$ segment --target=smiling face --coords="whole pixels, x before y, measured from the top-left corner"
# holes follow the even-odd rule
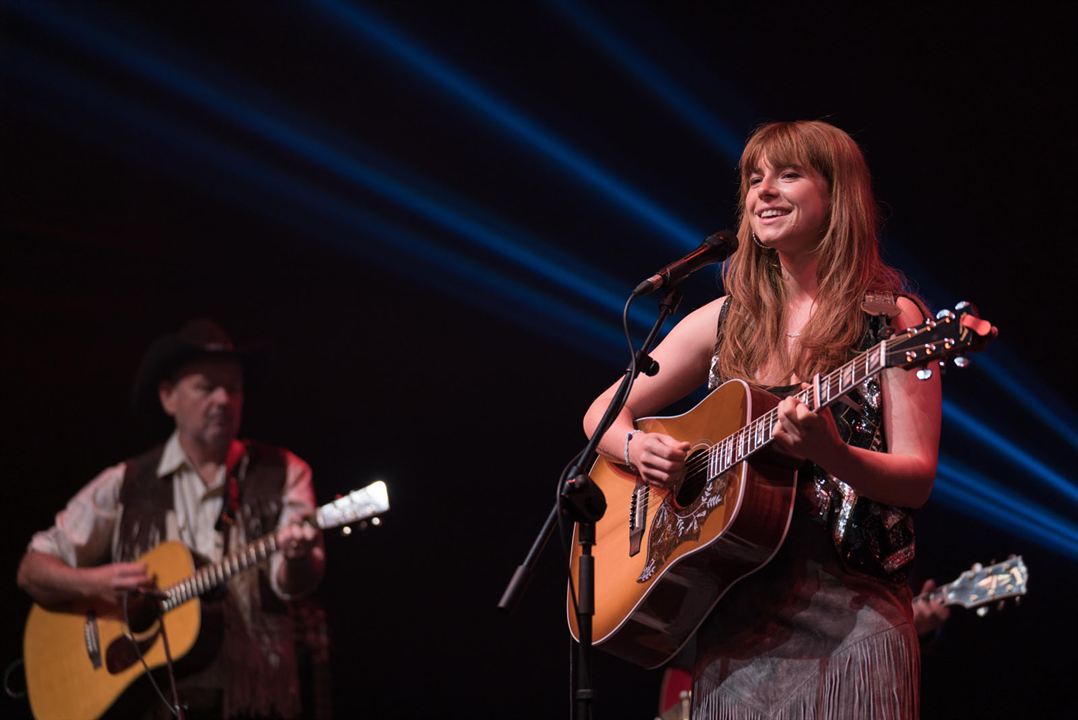
[[[813,169],[794,165],[772,166],[767,157],[762,156],[758,165],[748,173],[744,208],[751,229],[761,244],[784,253],[797,254],[813,250],[826,232],[830,199],[830,188],[825,178]]]

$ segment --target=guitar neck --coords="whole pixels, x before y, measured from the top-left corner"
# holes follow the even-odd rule
[[[886,365],[887,341],[884,340],[823,377],[819,375],[814,377],[812,386],[794,395],[815,412],[830,405],[860,384],[878,374]],[[747,424],[741,429],[712,446],[708,452],[709,476],[715,477],[767,446],[773,439],[773,429],[778,417],[777,408],[772,408]]]
[[[1013,556],[1009,560],[986,567],[976,564],[953,581],[915,597],[914,602],[925,601],[950,605],[960,605],[967,608],[975,608],[990,602],[1022,597],[1026,593],[1028,571],[1021,556]]]
[[[228,582],[232,577],[249,569],[272,555],[278,550],[276,533],[270,533],[247,545],[240,550],[225,557],[219,562],[199,568],[193,575],[165,589],[168,599],[163,602],[166,611],[176,608],[194,597],[210,591]]]
[[[202,567],[189,577],[163,590],[168,595],[163,604],[166,611],[174,609],[201,594],[221,586],[236,575],[262,562],[278,550],[277,536],[274,532],[261,537],[216,563]],[[383,481],[377,481],[364,488],[356,490],[318,508],[308,522],[323,531],[370,518],[373,525],[378,523],[377,516],[389,509],[388,489]]]

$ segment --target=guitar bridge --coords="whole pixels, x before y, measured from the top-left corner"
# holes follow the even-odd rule
[[[641,479],[638,479],[633,491],[630,504],[629,531],[629,557],[634,556],[640,552],[650,497],[650,486]]]

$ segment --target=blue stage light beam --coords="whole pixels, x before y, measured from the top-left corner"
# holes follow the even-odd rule
[[[1025,472],[1050,489],[1064,496],[1072,502],[1078,504],[1078,487],[1006,438],[975,418],[953,402],[945,399],[943,403],[943,417],[957,428],[982,443],[994,452],[1010,462],[1018,469]]]
[[[1006,343],[1006,328],[1002,328],[1005,337],[993,344],[990,354],[976,357],[975,362],[984,372],[986,376],[1015,401],[1017,406],[1049,430],[1063,439],[1073,449],[1078,449],[1078,423],[1071,408],[1055,400],[1055,396],[1035,381],[1036,373],[1022,367],[1022,362],[1018,357],[1008,361],[1009,352]],[[887,254],[896,256],[895,261],[909,271],[911,277],[917,277],[921,294],[934,298],[952,297],[933,278],[932,272],[914,259],[912,255],[899,243],[888,244]]]
[[[334,0],[318,0],[318,4],[334,19],[354,31],[361,40],[378,48],[474,111],[497,127],[524,142],[617,205],[631,212],[661,232],[680,250],[696,246],[706,234],[677,218],[640,192],[602,168],[578,150],[485,89],[476,81],[424,48],[369,9],[362,9]]]
[[[1035,517],[1031,519],[1028,513],[1017,513],[1013,511],[1016,506],[988,499],[982,494],[959,472],[955,472],[941,462],[940,469],[933,491],[932,498],[958,511],[984,523],[1004,528],[1018,536],[1027,538],[1047,548],[1060,553],[1072,559],[1078,559],[1078,542],[1070,535],[1062,534],[1042,521],[1048,514],[1034,513]],[[1029,503],[1023,502],[1023,507]]]
[[[684,90],[666,73],[611,30],[598,14],[585,5],[565,0],[547,0],[550,4],[566,17],[608,55],[621,64],[650,90],[665,101],[718,150],[735,160],[739,157],[743,140],[729,130],[723,122],[712,114],[690,93]],[[1042,420],[1065,439],[1072,448],[1078,448],[1078,424],[1072,417],[1064,419],[1038,397],[1044,394],[1031,389],[1028,383],[1021,383],[992,358],[986,356],[977,358],[978,365],[1002,388],[1030,413]],[[1034,460],[1034,468],[1048,483],[1072,497],[1078,494],[1078,488],[1067,484],[1059,485],[1060,475]],[[1012,460],[1017,456],[1013,445],[999,447]]]
[[[563,0],[549,0],[551,4],[589,39],[593,41],[610,57],[625,68],[631,76],[639,80],[651,92],[664,102],[717,151],[730,160],[735,162],[739,159],[744,142],[744,137],[732,129],[709,110],[656,64],[636,50],[609,27],[598,15],[585,4]]]
[[[620,340],[618,344],[620,345]],[[203,89],[205,89],[204,87]]]
[[[103,90],[95,90],[85,79],[77,80],[47,72],[48,68],[38,61],[32,78],[21,78],[35,84],[43,81],[50,92],[76,97],[75,105],[83,118],[95,114],[107,116],[113,123],[125,125],[129,131],[149,134],[171,150],[182,149],[181,156],[189,162],[210,164],[212,172],[237,178],[260,187],[262,191],[251,205],[264,212],[279,211],[298,202],[320,215],[343,221],[346,231],[328,236],[352,255],[366,250],[383,262],[389,254],[357,244],[352,240],[358,231],[371,236],[386,248],[405,248],[412,257],[404,267],[411,269],[422,263],[428,268],[422,275],[429,279],[431,269],[451,269],[453,273],[432,273],[436,277],[451,277],[485,288],[513,304],[518,302],[538,311],[532,319],[550,315],[551,301],[502,278],[491,277],[485,268],[470,263],[412,233],[398,229],[327,194],[185,127]],[[1041,524],[1027,520],[1029,503],[1001,494],[983,479],[973,480],[974,487],[988,491],[988,497],[962,488],[962,475],[952,470],[944,459],[941,472],[946,477],[956,476],[956,487],[940,486],[943,498],[963,498],[961,509],[978,508],[981,519],[988,517],[1052,547],[1074,552],[1061,538],[1074,537],[1074,530],[1058,529],[1059,521],[1042,512],[1033,514]],[[598,331],[593,348],[621,348],[620,336],[601,325],[578,323],[581,319],[572,308],[561,308],[556,318],[574,320],[582,334]],[[62,113],[45,113],[43,117],[65,129],[88,132],[84,122],[74,126],[62,120]],[[159,164],[160,157],[149,158],[132,151],[125,142],[117,146],[134,158],[176,171],[179,165]],[[286,217],[298,228],[309,229],[309,220],[306,216]],[[517,323],[523,322],[518,313],[510,312],[503,315]],[[551,325],[537,322],[534,326],[550,335]],[[220,185],[235,193],[240,188],[230,183]],[[552,336],[564,340],[562,324]],[[461,283],[451,282],[446,289],[459,291]],[[500,306],[483,303],[484,309],[497,311]],[[473,302],[477,296],[470,292],[462,297]],[[577,352],[588,347],[570,343]],[[999,508],[1018,508],[1019,512],[1005,512]],[[6,65],[0,72],[10,74],[11,68]],[[264,201],[268,196],[276,202],[269,204]],[[1056,526],[1054,533],[1044,530]]]
[[[235,122],[295,151],[312,161],[449,227],[462,237],[500,254],[533,273],[540,273],[550,280],[587,298],[614,312],[620,309],[622,300],[612,290],[614,283],[604,280],[597,271],[589,272],[586,279],[564,270],[568,263],[552,261],[543,255],[526,249],[490,231],[451,209],[410,191],[408,187],[362,165],[351,161],[337,151],[261,112],[233,100],[230,94],[212,88],[191,75],[160,62],[151,56],[126,49],[117,38],[94,38],[85,24],[66,23],[59,16],[49,15],[47,19],[59,21],[61,28],[101,52],[121,61],[207,107],[224,113]],[[1073,500],[1078,499],[1078,490],[1059,474],[964,413],[958,413],[959,427],[980,434],[990,449],[996,450],[1012,462],[1027,463],[1037,477]],[[635,324],[645,324],[644,316],[637,311],[633,316]],[[1066,427],[1066,423],[1051,423],[1056,428]]]
[[[621,311],[628,290],[596,268],[587,266],[581,275],[568,269],[584,266],[579,260],[538,240],[524,231],[497,219],[504,232],[497,232],[472,219],[481,213],[472,208],[463,213],[414,190],[414,185],[405,184],[367,165],[352,159],[337,146],[319,141],[327,132],[305,133],[278,119],[273,111],[256,108],[238,99],[252,94],[234,82],[229,92],[202,80],[208,73],[188,72],[147,52],[133,48],[119,37],[105,32],[83,19],[77,22],[57,13],[39,14],[35,18],[85,49],[119,64],[122,68],[163,86],[187,100],[195,102],[244,130],[253,131],[259,136],[354,184],[365,188],[442,225],[473,244],[495,253],[531,274],[545,278],[616,315]],[[631,315],[634,323],[642,328],[650,322],[638,306]],[[160,54],[165,44],[158,40],[151,43]],[[463,206],[466,202],[456,197],[451,205]],[[447,191],[439,190],[441,197],[452,196]],[[373,152],[359,146],[363,153],[370,156]],[[135,34],[146,41],[146,32]]]
[[[565,0],[547,0],[605,52],[638,78],[655,94],[664,100],[717,149],[735,160],[739,158],[743,141],[688,92],[683,89],[659,67],[643,56],[607,26],[598,14],[585,5]],[[1072,448],[1078,448],[1078,424],[1072,418],[1064,419],[1050,409],[1047,403],[1038,399],[1039,394],[1020,381],[990,357],[978,358],[978,363],[993,380],[1030,412],[1042,420],[1069,443]],[[1078,488],[1067,484],[1059,485],[1060,475],[1035,461],[1035,469],[1048,483],[1072,497],[1078,496]],[[999,448],[1010,459],[1016,458],[1013,446]]]
[[[984,372],[1019,405],[1067,443],[1072,450],[1078,450],[1078,419],[1069,407],[1062,406],[1058,399],[1033,382],[1017,380],[1017,374],[1007,369],[1005,348],[999,348],[1004,351],[978,357],[976,361],[978,368]],[[1031,378],[1032,374],[1024,370],[1023,375]]]
[[[974,492],[992,502],[1043,526],[1061,537],[1078,544],[1078,525],[1024,498],[1019,494],[1007,489],[997,482],[980,473],[971,470],[947,454],[942,454],[938,465],[939,473],[950,481],[969,491]]]
[[[259,191],[246,196],[235,183],[216,183],[215,189],[230,192],[232,199],[277,221],[285,221],[298,230],[309,232],[311,223],[307,215],[290,215],[283,210],[300,205],[323,221],[334,221],[341,226],[338,233],[318,236],[320,240],[332,240],[343,252],[366,259],[422,284],[427,284],[489,312],[537,331],[573,349],[609,361],[609,348],[625,349],[623,336],[614,325],[597,321],[578,307],[501,275],[419,235],[393,225],[328,193],[267,165],[196,130],[113,93],[82,76],[70,72],[25,48],[19,51],[33,62],[0,65],[0,76],[5,75],[58,96],[79,113],[80,123],[69,123],[70,113],[43,113],[44,119],[62,130],[89,135],[86,120],[95,115],[109,124],[151,137],[169,152],[181,149],[176,163],[160,163],[160,156],[146,157],[121,141],[111,147],[156,170],[176,172],[183,163],[201,163],[200,171],[208,169],[219,177],[234,178]],[[205,192],[208,188],[198,173],[188,177],[177,175]],[[357,233],[372,243],[355,243]],[[490,302],[488,295],[500,301]]]

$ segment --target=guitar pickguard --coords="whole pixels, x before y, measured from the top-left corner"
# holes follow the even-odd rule
[[[738,472],[735,467],[706,482],[700,495],[689,507],[679,511],[673,504],[673,492],[666,497],[660,505],[653,519],[651,531],[648,536],[648,549],[647,560],[637,582],[647,582],[665,565],[668,559],[678,546],[685,542],[699,539],[702,527],[713,510],[724,503],[726,490],[732,473]]]
[[[107,647],[105,655],[105,663],[107,670],[115,676],[140,662],[139,658],[147,655],[157,639],[159,632],[155,631],[147,636],[140,639],[127,634],[116,637]]]

